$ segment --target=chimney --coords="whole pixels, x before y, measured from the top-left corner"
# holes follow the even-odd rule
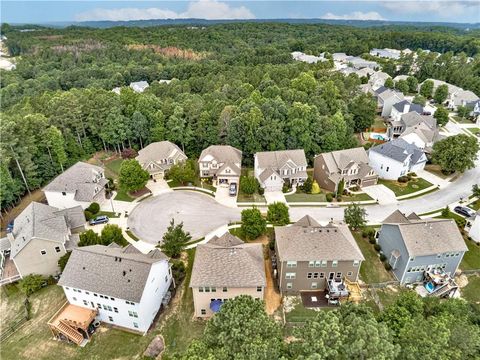
[[[403,113],[408,113],[410,109],[410,103],[408,102],[406,102],[404,106],[404,110]]]

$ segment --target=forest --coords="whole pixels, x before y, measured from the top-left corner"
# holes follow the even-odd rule
[[[345,76],[331,70],[331,61],[312,65],[293,61],[289,52],[302,51],[310,54],[341,52],[361,56],[374,47],[425,49],[441,52],[441,56],[423,53],[417,59],[416,79],[437,78],[480,94],[480,39],[477,34],[445,28],[432,32],[431,28],[399,27],[358,28],[320,24],[231,23],[196,28],[191,26],[121,27],[102,29],[71,27],[63,29],[38,28],[25,32],[4,23],[0,29],[9,52],[15,57],[17,68],[13,71],[0,71],[1,102],[0,199],[2,210],[14,204],[27,191],[41,187],[67,167],[101,150],[120,151],[126,148],[140,148],[153,141],[170,140],[183,148],[189,157],[196,158],[202,149],[212,144],[230,144],[243,150],[245,164],[250,165],[255,151],[304,148],[310,161],[316,153],[358,146],[354,133],[371,126],[377,104],[371,96],[360,93],[358,86],[362,81],[355,75]],[[408,73],[413,57],[404,57],[395,64],[383,60],[384,70],[392,76]],[[141,80],[147,80],[151,86],[141,95],[125,87],[118,96],[111,89]],[[169,84],[157,82],[163,79],[175,79]]]

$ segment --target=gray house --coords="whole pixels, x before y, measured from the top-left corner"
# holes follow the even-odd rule
[[[414,214],[406,216],[397,210],[384,221],[378,235],[378,242],[387,258],[394,274],[401,284],[413,283],[423,281],[425,271],[431,272],[436,269],[442,270],[453,277],[465,253],[468,249],[454,220],[448,219],[421,219]]]

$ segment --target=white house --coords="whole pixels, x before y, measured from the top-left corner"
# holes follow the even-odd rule
[[[315,64],[318,62],[322,62],[327,61],[329,60],[325,58],[323,53],[319,55],[321,56],[308,55],[301,52],[296,51],[291,53],[293,59],[297,61],[305,62],[311,64]]]
[[[416,146],[400,138],[374,147],[369,150],[369,164],[381,178],[389,180],[395,180],[402,176],[412,172],[423,170],[427,161],[427,158],[423,151]]]
[[[153,250],[147,254],[143,254],[131,245],[122,248],[113,243],[109,246],[97,245],[82,247],[74,249],[58,283],[63,289],[70,304],[97,311],[97,320],[145,334],[150,327],[172,283],[172,277],[171,268],[167,257],[157,249]]]
[[[198,160],[200,173],[200,177],[205,178],[212,178],[214,185],[229,184],[234,183],[238,184],[241,173],[242,152],[240,150],[228,145],[212,145],[202,151]]]
[[[386,118],[390,117],[394,104],[398,103],[404,100],[404,96],[403,93],[390,89],[389,89],[382,86],[375,90],[375,95],[377,98],[377,107],[380,109],[382,117]]]
[[[382,86],[384,86],[386,80],[392,77],[386,73],[381,71],[376,71],[371,74],[368,83],[373,87],[371,88],[376,89]]]
[[[305,153],[303,149],[297,149],[295,150],[290,150],[259,152],[254,155],[254,174],[261,186],[266,191],[281,191],[286,179],[292,186],[301,185],[308,177],[306,172],[307,164]]]
[[[105,187],[108,182],[104,175],[104,169],[101,167],[82,162],[77,162],[49,183],[43,190],[49,205],[61,209],[71,208],[77,206],[81,206],[84,210],[93,202],[102,203],[105,199]]]

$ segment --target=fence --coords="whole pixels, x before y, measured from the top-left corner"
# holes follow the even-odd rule
[[[0,335],[0,343],[4,341],[13,334],[20,328],[29,320],[27,307],[24,308],[24,313],[20,315],[16,318],[8,325],[4,324],[2,327],[2,331]]]

